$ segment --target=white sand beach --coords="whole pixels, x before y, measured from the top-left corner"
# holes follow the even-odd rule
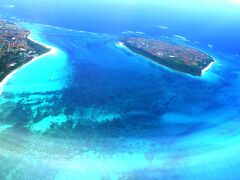
[[[211,68],[214,63],[216,63],[216,62],[215,58],[213,63],[212,61],[206,68],[202,70],[202,76]]]
[[[27,38],[34,42],[42,45],[49,49],[50,49],[50,51],[46,53],[34,58],[30,61],[22,66],[16,69],[6,76],[2,81],[1,83],[0,81],[0,95],[1,95],[4,89],[4,86],[8,83],[9,79],[11,79],[16,72],[23,68],[24,68],[30,64],[37,61],[38,60],[46,56],[48,56],[56,54],[57,50],[57,48],[47,45],[41,42],[39,42],[33,39],[32,37],[32,33],[31,31],[31,35]]]

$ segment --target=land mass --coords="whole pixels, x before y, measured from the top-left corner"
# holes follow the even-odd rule
[[[13,71],[27,63],[36,57],[37,57],[50,51],[50,49],[29,39],[28,36],[32,33],[26,29],[19,26],[13,23],[8,22],[3,20],[0,20],[0,82],[9,74]]]
[[[215,62],[213,58],[206,54],[200,51],[186,46],[160,40],[142,37],[127,37],[122,39],[122,43],[128,48],[132,51],[145,57],[157,63],[172,69],[185,73],[195,76],[200,76],[203,74],[203,70],[207,68],[211,63]]]

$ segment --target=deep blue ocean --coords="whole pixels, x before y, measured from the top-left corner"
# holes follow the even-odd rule
[[[2,0],[0,7],[0,18],[14,22],[32,31],[31,38],[43,44],[54,47],[51,53],[38,59],[16,72],[2,89],[0,97],[0,179],[141,179],[235,179],[239,178],[240,162],[240,61],[240,3],[236,0],[208,1],[172,0],[168,1],[146,0],[117,1],[103,0],[82,1],[72,0],[46,0],[32,1]],[[191,46],[212,56],[216,61],[202,77],[194,77],[157,65],[119,45],[119,38],[133,35],[157,38]]]

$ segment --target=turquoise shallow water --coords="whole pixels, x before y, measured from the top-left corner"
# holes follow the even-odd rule
[[[238,176],[239,163],[238,153],[240,149],[239,142],[239,106],[240,102],[239,89],[240,77],[238,60],[239,56],[215,52],[211,49],[205,49],[196,43],[185,41],[176,37],[171,40],[187,44],[203,50],[215,57],[217,61],[202,78],[196,78],[153,64],[144,58],[115,45],[119,40],[117,35],[96,33],[59,28],[52,26],[30,23],[21,24],[33,31],[33,39],[57,48],[57,53],[42,58],[18,71],[8,82],[0,99],[0,113],[1,117],[0,126],[0,164],[1,168],[0,177],[6,177],[10,179],[29,179],[29,177],[51,179],[98,179],[102,178],[119,179],[152,179],[157,178],[180,179],[201,179],[207,177],[211,179],[225,178],[230,179]]]

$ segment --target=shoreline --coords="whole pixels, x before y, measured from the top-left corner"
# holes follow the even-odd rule
[[[211,62],[207,67],[202,70],[201,78],[203,76],[204,76],[205,73],[212,67],[215,62],[216,64],[216,60],[214,58],[214,62]]]
[[[33,42],[41,45],[44,46],[44,47],[49,49],[49,51],[48,52],[36,57],[35,57],[26,63],[19,67],[14,70],[5,77],[0,83],[0,96],[3,93],[4,89],[4,87],[13,76],[20,70],[42,58],[46,56],[48,56],[56,54],[57,50],[58,49],[52,46],[47,45],[41,42],[39,42],[35,40],[31,37],[33,33],[31,32],[33,31],[30,31],[31,33],[28,37],[29,40],[33,41]]]
[[[201,75],[199,76],[195,76],[191,74],[176,70],[166,66],[158,63],[149,58],[145,57],[147,56],[141,55],[142,57],[147,58],[150,62],[160,66],[169,70],[174,70],[172,71],[178,72],[183,74],[188,75],[194,78],[195,77],[202,78],[212,66],[215,62],[216,64],[216,60],[213,58],[214,61],[210,63],[207,67],[201,70]],[[139,55],[139,54],[134,52],[130,49],[122,42],[117,42],[115,45],[119,48],[121,48],[129,51],[137,55]],[[208,55],[211,57],[213,56]]]

